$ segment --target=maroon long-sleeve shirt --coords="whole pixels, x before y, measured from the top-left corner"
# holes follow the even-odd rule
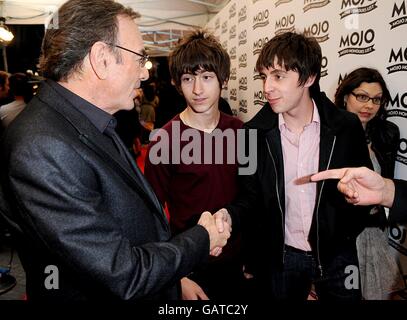
[[[236,157],[237,130],[242,128],[243,123],[237,118],[221,113],[220,119],[217,128],[210,134],[190,127],[184,124],[178,115],[165,125],[162,129],[169,138],[169,141],[154,141],[149,146],[145,164],[145,175],[163,205],[167,205],[170,216],[170,223],[172,230],[175,234],[195,225],[203,211],[215,212],[233,200],[237,193],[237,175],[238,165]],[[191,141],[198,147],[194,151],[200,149],[201,154],[200,163],[185,164],[185,156],[182,158],[183,152],[192,155],[193,151],[186,151],[193,149]],[[161,151],[168,155],[169,164],[153,164],[157,154],[162,157],[164,154],[156,152],[162,146]],[[182,136],[191,132],[195,138],[190,138],[186,141],[180,141]],[[222,134],[229,137],[221,140],[215,140],[213,136]],[[221,153],[224,157],[220,164],[215,163]],[[212,160],[208,155],[208,148],[212,148]],[[208,164],[204,163],[205,155],[210,159]],[[232,163],[227,163],[228,152]],[[174,142],[179,144],[180,153],[177,146],[173,147]]]

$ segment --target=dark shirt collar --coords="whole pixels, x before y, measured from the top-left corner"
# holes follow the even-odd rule
[[[116,120],[113,116],[89,102],[64,87],[55,81],[49,80],[48,83],[61,95],[67,100],[80,112],[102,133],[103,133],[108,126],[114,129],[116,126]]]

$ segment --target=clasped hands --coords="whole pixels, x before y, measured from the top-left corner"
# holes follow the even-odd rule
[[[230,215],[226,209],[222,208],[212,215],[211,213],[207,211],[203,212],[198,222],[198,224],[202,225],[209,233],[210,246],[210,255],[214,256],[218,256],[222,253],[222,249],[226,244],[231,234],[232,228],[232,221]]]

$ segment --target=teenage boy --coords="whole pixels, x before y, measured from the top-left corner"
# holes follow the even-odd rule
[[[169,57],[169,64],[172,80],[178,90],[185,98],[187,105],[184,111],[177,115],[158,132],[149,147],[145,168],[145,174],[162,204],[168,208],[170,217],[170,225],[174,234],[178,234],[196,222],[200,212],[205,211],[215,212],[234,199],[237,193],[237,181],[238,167],[236,159],[236,151],[237,131],[242,128],[242,122],[238,119],[220,112],[218,107],[221,91],[228,81],[230,73],[230,59],[227,53],[213,36],[203,31],[196,31],[181,41]],[[240,287],[243,277],[239,251],[239,236],[235,236],[219,257],[212,259],[208,264],[181,280],[183,299],[187,300],[206,299],[229,299],[240,296]]]
[[[257,170],[255,174],[242,177],[240,194],[235,202],[226,208],[232,216],[245,216],[250,220],[251,231],[248,236],[253,243],[250,261],[250,269],[261,293],[267,292],[267,298],[281,299],[306,300],[313,283],[319,299],[340,299],[349,300],[360,299],[355,239],[364,227],[364,220],[370,208],[355,207],[346,202],[336,188],[336,183],[331,181],[314,184],[306,184],[301,181],[310,181],[306,177],[318,171],[330,168],[371,166],[363,130],[357,117],[336,107],[319,89],[322,51],[316,40],[297,33],[284,33],[273,38],[264,46],[257,61],[256,67],[263,80],[263,88],[268,103],[244,126],[249,129],[257,129]]]

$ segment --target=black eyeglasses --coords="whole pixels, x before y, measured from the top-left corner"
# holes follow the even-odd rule
[[[143,68],[148,60],[149,60],[149,55],[145,54],[141,54],[134,51],[118,45],[110,43],[108,43],[108,45],[113,46],[118,48],[132,53],[142,58],[138,60],[141,68]]]
[[[381,105],[385,102],[384,98],[380,97],[376,97],[372,98],[364,94],[357,94],[353,92],[350,93],[355,97],[357,101],[366,103],[370,100],[372,100],[373,104],[377,105]]]

